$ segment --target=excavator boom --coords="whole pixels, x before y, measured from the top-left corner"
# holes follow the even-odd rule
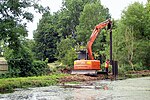
[[[99,33],[100,33],[101,29],[105,27],[109,24],[111,24],[111,21],[109,20],[107,20],[95,26],[94,30],[93,31],[87,44],[87,48],[88,54],[90,60],[94,60],[94,58],[92,54],[92,45]]]

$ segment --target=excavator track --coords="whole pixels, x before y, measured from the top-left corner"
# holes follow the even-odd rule
[[[97,70],[72,70],[71,74],[86,74],[93,75],[97,75]]]

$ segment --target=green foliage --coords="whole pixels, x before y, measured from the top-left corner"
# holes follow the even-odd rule
[[[26,26],[27,22],[33,21],[33,17],[34,17],[32,13],[26,10],[29,9],[32,7],[34,8],[36,12],[41,12],[39,13],[46,12],[50,9],[44,8],[42,6],[38,5],[36,0],[5,0],[1,0],[0,3],[0,24],[0,40],[3,40],[5,44],[7,43],[10,48],[16,50],[21,46],[21,44],[20,40],[23,38],[27,36],[27,31]]]
[[[133,27],[134,32],[134,36],[139,39],[145,38],[145,39],[149,37],[148,31],[149,29],[150,28],[146,27],[150,25],[148,22],[148,21],[150,18],[148,17],[149,15],[148,8],[149,7],[144,7],[144,5],[139,3],[140,2],[136,2],[134,3],[130,5],[129,5],[127,9],[123,11],[122,19],[121,19],[123,23],[129,27]],[[148,6],[148,4],[146,5]]]
[[[146,35],[146,39],[150,39],[150,34],[149,36],[150,28],[150,22],[149,24],[150,20],[150,1],[147,1],[147,2],[146,6],[144,10],[145,17],[144,24],[145,22],[144,34]]]
[[[31,76],[30,69],[31,71],[31,62],[27,59],[14,59],[12,60],[8,60],[9,71],[10,77],[17,77],[21,76],[22,77],[27,76]]]
[[[49,74],[48,73],[49,69],[46,62],[42,61],[33,61],[32,65],[32,69],[31,70],[32,76],[36,76]]]
[[[75,50],[74,49],[74,48],[67,50],[65,55],[62,59],[63,64],[70,66],[68,67],[73,67],[74,61],[76,58],[77,60],[77,55]]]
[[[85,5],[83,11],[80,16],[79,21],[80,22],[78,26],[76,26],[76,28],[77,40],[78,44],[86,46],[87,43],[89,39],[91,34],[92,34],[92,30],[93,30],[95,26],[102,22],[106,20],[106,19],[109,14],[109,13],[108,9],[103,7],[99,1],[95,1],[95,2],[88,4]],[[99,36],[98,36],[94,42],[93,46],[92,46],[94,57],[95,55],[95,58],[99,59],[99,57],[103,58],[103,60],[105,59],[105,55],[103,51],[105,51],[106,37],[108,35],[104,34],[107,32],[103,30],[103,32],[102,30]],[[101,62],[103,62],[102,59]]]
[[[22,45],[27,48],[28,48],[29,51],[30,49],[30,53],[33,57],[33,59],[36,59],[35,47],[34,49],[35,45],[35,41],[32,39],[25,39],[23,40],[22,41]]]
[[[30,75],[28,76],[32,75],[30,73],[30,71],[32,67],[32,63],[33,59],[31,53],[29,49],[25,47],[22,47],[17,50],[19,51],[13,50],[12,50],[8,48],[5,50],[5,54],[4,54],[8,63],[9,70],[9,74],[10,76],[8,77],[15,77],[22,76],[26,76]]]
[[[143,4],[138,3],[140,2],[136,2],[128,6],[127,10],[125,11],[126,10],[123,11],[122,22],[126,25],[130,27],[132,26],[134,31],[135,31],[135,34],[134,35],[138,38],[146,36],[144,34],[144,26],[145,28],[144,24],[145,16],[144,12],[144,8]]]
[[[64,39],[59,43],[57,44],[57,48],[58,54],[57,55],[57,59],[63,63],[64,64],[72,67],[73,65],[74,60],[77,58],[77,55],[73,47],[74,47],[74,45],[75,41],[72,39],[66,38],[68,39]]]
[[[44,75],[48,74],[48,71],[47,62],[43,61],[33,61],[33,56],[30,49],[24,46],[20,47],[22,48],[19,48],[17,52],[8,48],[5,51],[5,56],[7,60],[9,69],[8,73],[7,73],[3,75],[0,76],[2,77],[19,77],[34,76]]]
[[[19,0],[13,1],[15,0],[1,0],[0,3],[0,25],[0,41],[4,41],[5,48],[6,46],[10,47],[5,50],[5,56],[7,60],[9,68],[9,72],[3,75],[0,76],[3,77],[14,77],[25,76],[29,76],[33,75],[32,70],[32,64],[33,60],[31,50],[30,52],[29,47],[22,45],[25,45],[23,39],[24,41],[25,36],[27,36],[26,24],[25,20],[28,21],[32,21],[33,19],[33,14],[27,11],[27,8],[33,7],[40,12],[46,10],[41,6],[37,5],[34,1],[30,0],[22,0],[24,1]]]
[[[59,43],[65,39],[72,37],[74,40],[76,37],[76,33],[75,35],[76,30],[76,26],[79,25],[79,18],[86,4],[94,3],[96,3],[94,4],[98,6],[94,8],[95,9],[99,8],[102,9],[100,13],[104,13],[105,11],[107,12],[105,8],[103,12],[103,7],[100,5],[102,7],[97,7],[100,6],[96,4],[98,3],[99,5],[100,3],[100,1],[94,0],[64,0],[63,2],[63,6],[59,12],[53,13],[53,15],[49,13],[45,13],[39,23],[38,26],[37,30],[34,32],[34,36],[35,44],[34,51],[36,55],[36,59],[43,60],[44,60],[47,58],[49,58],[49,62],[54,62],[52,61],[56,60],[54,55],[58,54],[56,58],[60,60],[62,57],[63,59],[63,63],[68,64],[66,65],[70,65],[74,64],[70,62],[74,59],[75,59],[74,57],[70,58],[70,55],[73,55],[73,57],[75,53],[74,46],[71,46],[71,49],[69,48],[65,55],[67,56],[61,56],[65,54],[61,51],[61,54],[56,47],[58,48],[61,47],[55,44],[58,43]],[[94,14],[96,14],[98,10],[96,10]],[[97,22],[95,19],[95,23],[98,24]],[[98,18],[100,14],[96,16]],[[93,28],[95,26],[94,24]],[[67,48],[63,49],[64,50]],[[105,17],[106,19],[106,16]]]
[[[56,43],[61,41],[61,39],[64,39],[71,36],[74,37],[75,37],[76,26],[79,24],[79,20],[80,14],[83,10],[85,4],[91,2],[90,0],[64,0],[63,2],[63,6],[61,10],[53,14],[53,15],[49,13],[45,13],[40,21],[37,29],[34,33],[34,37],[35,43],[34,51],[36,55],[36,59],[41,60],[45,60],[47,57],[49,60],[49,62],[54,62],[52,61],[56,60],[54,54],[55,56],[57,52],[56,47],[57,46]],[[75,52],[76,51],[70,50],[71,52]],[[60,56],[62,55],[59,52]],[[95,1],[91,1],[93,2]]]
[[[135,59],[135,64],[136,62],[135,69],[137,67],[142,67],[137,69],[143,69],[150,70],[149,63],[150,65],[150,59],[149,61],[150,55],[149,51],[150,45],[150,40],[144,41],[146,40],[140,40],[138,41],[137,42],[137,47],[135,51],[136,55],[134,55]]]
[[[9,78],[5,79],[4,77],[4,79],[0,79],[0,93],[9,92],[13,92],[14,90],[12,89],[18,88],[22,88],[35,87],[39,87],[46,86],[55,85],[59,82],[59,78],[61,78],[65,76],[67,76],[67,74],[52,74],[54,75],[44,76],[34,77],[18,78]]]
[[[147,21],[149,20],[149,15],[147,11],[148,11],[148,6],[149,4],[147,2],[146,6],[137,2],[135,2],[127,7],[123,12],[121,20],[116,22],[117,28],[116,26],[114,30],[113,28],[113,58],[118,61],[122,69],[123,68],[125,70],[149,70],[149,56],[150,58],[149,51],[149,46],[150,48],[149,39],[150,34],[146,34],[150,32],[148,26],[150,25]],[[123,66],[129,66],[127,67],[122,67]]]
[[[58,28],[58,32],[61,36],[61,38],[68,38],[66,37],[71,36],[75,37],[76,36],[75,31],[76,33],[76,27],[79,23],[79,18],[81,14],[81,13],[83,10],[85,5],[88,4],[98,1],[96,0],[64,0],[63,2],[63,6],[60,12],[59,13],[58,21],[58,25],[57,25],[59,29]]]
[[[86,4],[82,13],[81,14],[81,15],[79,19],[80,22],[78,26],[76,28],[77,30],[76,34],[77,32],[77,39],[79,43],[83,42],[84,46],[85,45],[90,37],[91,34],[93,29],[94,29],[95,26],[101,22],[106,20],[106,15],[107,17],[108,13],[107,9],[103,7],[100,3],[101,2],[95,2],[97,3]],[[84,37],[84,42],[83,40]]]
[[[30,62],[24,61],[21,59],[22,60],[15,59],[13,60],[9,60],[8,63],[9,67],[9,71],[6,73],[0,75],[0,78],[4,78],[15,77],[21,77],[34,76],[47,75],[50,71],[48,67],[46,62],[42,61],[33,61],[32,64]]]
[[[57,32],[55,30],[55,23],[56,25],[54,18],[55,20],[55,17],[48,13],[45,13],[40,21],[37,29],[34,34],[34,38],[35,42],[34,51],[36,54],[36,59],[41,60],[46,60],[47,57],[49,60],[49,62],[51,62],[55,60],[56,60],[55,55],[57,53],[56,48],[56,44],[59,39]]]

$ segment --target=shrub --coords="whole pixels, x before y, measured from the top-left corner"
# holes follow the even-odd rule
[[[21,47],[20,48],[16,50],[11,50],[13,49],[6,48],[5,53],[5,57],[7,61],[8,65],[8,73],[4,74],[2,74],[1,73],[0,78],[13,77],[20,77],[35,76],[43,75],[47,74],[48,71],[47,62],[41,61],[33,61],[33,56],[31,50],[26,47],[23,46]]]
[[[74,49],[73,48],[69,50],[67,50],[67,51],[63,59],[62,58],[62,63],[69,66],[73,66],[75,58],[76,59],[77,59],[77,55]]]
[[[46,62],[42,61],[33,61],[32,66],[32,70],[31,71],[32,75],[36,76],[35,75],[37,76],[42,75],[46,75],[49,71],[49,69]]]
[[[14,60],[9,60],[8,62],[9,68],[9,72],[8,72],[4,74],[0,74],[0,78],[16,77],[20,77],[33,76],[47,75],[49,71],[49,69],[46,62],[42,61],[33,61],[32,63],[25,61],[24,61],[21,59],[12,59]]]
[[[75,41],[72,39],[69,38],[61,40],[61,42],[57,44],[57,48],[58,54],[57,55],[57,59],[64,64],[70,67],[73,66],[73,63],[76,58],[77,60],[77,55],[74,48],[73,48],[75,44]]]
[[[127,71],[123,68],[125,67],[118,67],[118,72],[119,76],[124,76],[126,72]]]
[[[5,50],[5,51],[4,55],[7,61],[9,70],[8,69],[9,73],[7,75],[7,77],[20,77],[31,76],[32,74],[30,72],[32,68],[32,65],[33,59],[31,51],[27,48],[23,46],[17,49],[18,50],[14,50],[7,48]]]
[[[27,76],[31,76],[31,73],[30,72],[32,68],[32,61],[31,63],[30,59],[26,58],[27,59],[21,58],[23,59],[12,59],[8,60],[9,73],[11,77],[17,77],[21,76],[22,77]]]

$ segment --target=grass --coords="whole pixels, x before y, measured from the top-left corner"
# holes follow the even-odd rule
[[[81,82],[73,81],[71,82],[67,82],[64,84],[81,84]]]
[[[59,78],[61,78],[68,75],[69,74],[54,74],[52,75],[46,76],[30,77],[13,78],[8,78],[0,79],[0,93],[13,92],[15,88],[21,88],[36,87],[40,87],[54,85],[58,84],[59,80]]]

